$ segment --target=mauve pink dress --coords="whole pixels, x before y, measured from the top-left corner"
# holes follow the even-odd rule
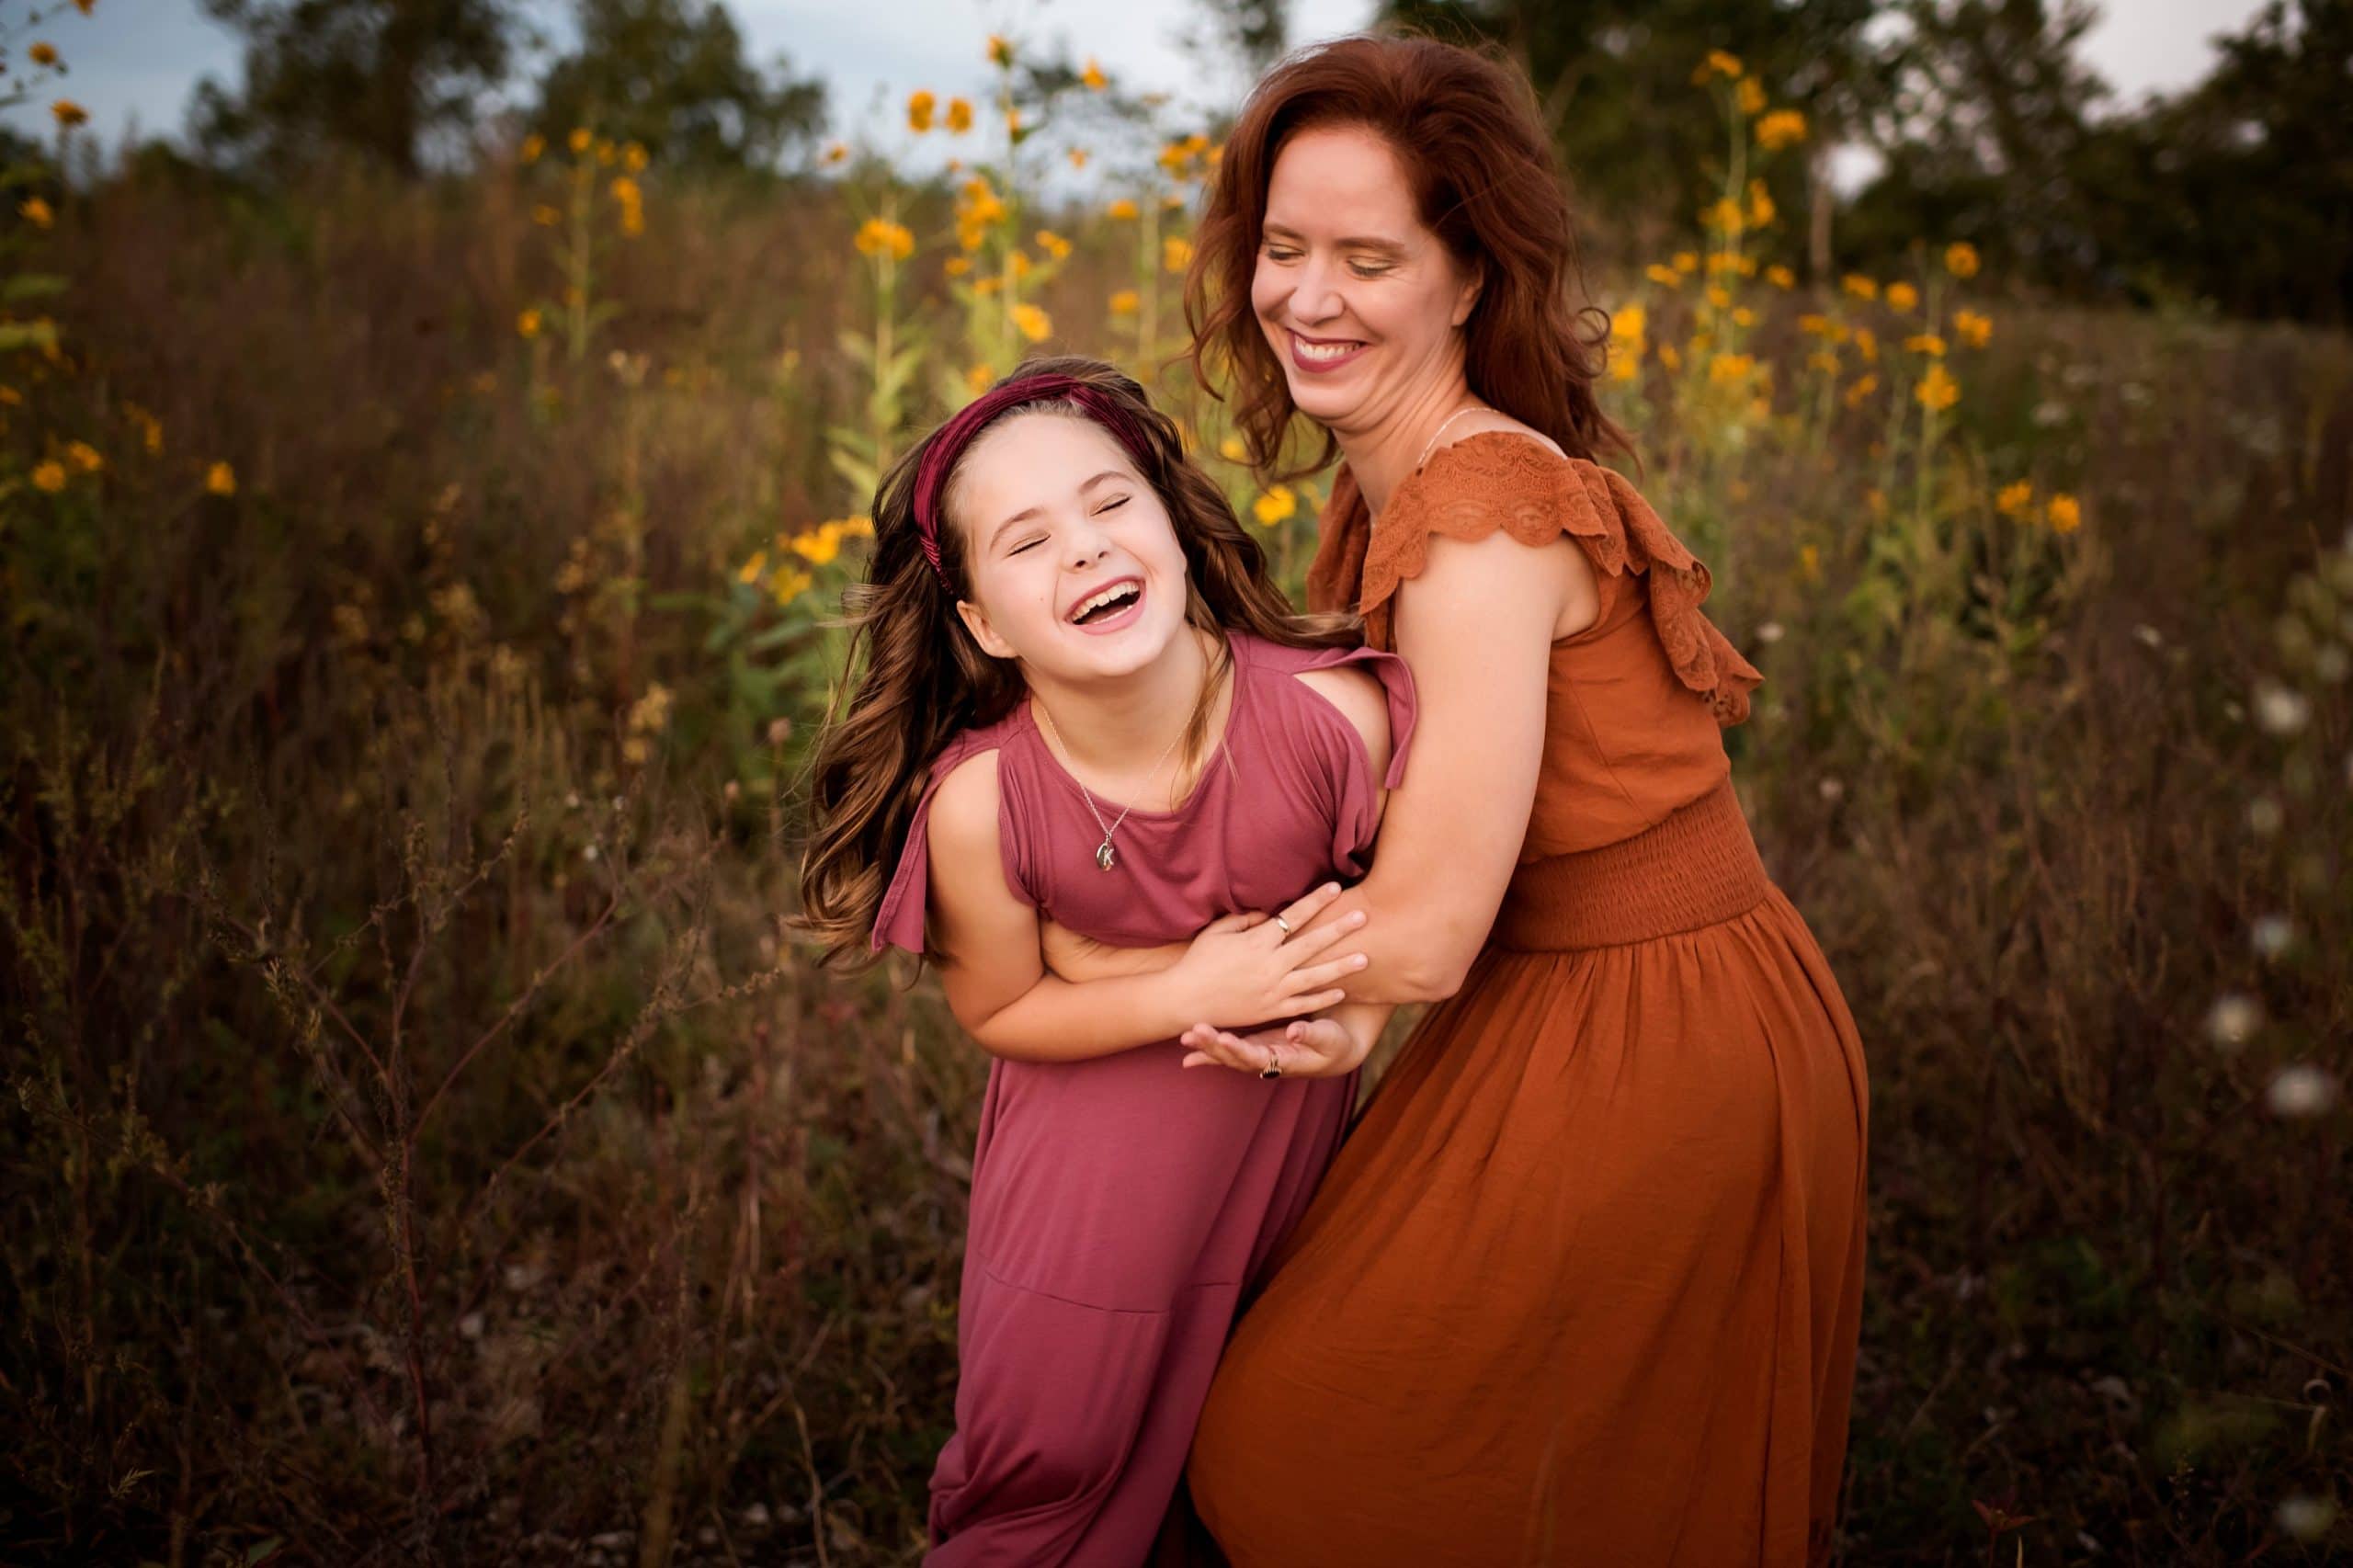
[[[1267,1082],[1222,1069],[1181,1070],[1182,1051],[1172,1039],[1078,1063],[992,1062],[978,1131],[962,1288],[956,1427],[931,1477],[929,1565],[1125,1568],[1177,1553],[1181,1527],[1170,1515],[1199,1414],[1236,1312],[1277,1243],[1303,1211],[1345,1130],[1356,1078]],[[1415,712],[1411,676],[1400,658],[1368,649],[1298,650],[1234,631],[1234,690],[1220,749],[1179,810],[1131,812],[1115,834],[1116,866],[1107,873],[1095,860],[1101,835],[1076,782],[1049,753],[1025,699],[1000,722],[962,733],[937,760],[877,921],[872,943],[923,950],[929,803],[940,778],[977,751],[998,754],[1003,874],[1016,895],[1074,931],[1125,947],[1184,940],[1223,914],[1279,908],[1324,881],[1363,875],[1378,824],[1376,784],[1360,735],[1336,708],[1294,676],[1339,665],[1359,665],[1382,680],[1388,700],[1392,755],[1381,788],[1400,782]]]

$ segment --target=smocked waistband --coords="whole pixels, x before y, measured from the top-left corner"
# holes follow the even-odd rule
[[[1527,863],[1518,868],[1488,938],[1494,947],[1522,951],[1564,951],[1636,942],[1701,927],[1747,913],[1766,897],[1771,886],[1729,779],[1642,833],[1614,844]]]

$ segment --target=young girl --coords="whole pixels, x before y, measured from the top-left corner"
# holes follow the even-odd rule
[[[1357,958],[1298,929],[1367,866],[1384,797],[1401,779],[1415,701],[1403,661],[1358,647],[1345,619],[1295,619],[1219,489],[1184,457],[1177,431],[1131,381],[1096,360],[1035,360],[945,423],[898,462],[877,497],[875,556],[851,607],[866,673],[819,744],[801,921],[836,956],[894,945],[934,958],[957,1019],[993,1057],[978,1131],[962,1289],[956,1427],[931,1477],[929,1563],[1126,1567],[1186,1555],[1179,1479],[1200,1405],[1239,1303],[1334,1154],[1353,1097],[1353,1077],[1286,1082],[1180,1070],[1187,1028],[1298,1017],[1325,1044],[1374,1028],[1386,1012],[1339,1005]],[[1038,933],[1048,918],[1100,942],[1133,948],[1198,937],[1167,971],[1073,985],[1044,971]]]

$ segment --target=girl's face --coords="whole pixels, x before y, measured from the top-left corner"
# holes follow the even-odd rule
[[[1256,315],[1285,373],[1295,406],[1320,423],[1345,431],[1373,428],[1406,411],[1434,381],[1452,375],[1462,356],[1460,330],[1479,296],[1480,281],[1421,221],[1405,172],[1384,139],[1362,126],[1333,126],[1298,131],[1282,145],[1272,171],[1251,294]]]
[[[984,653],[1019,661],[1027,672],[1074,682],[1121,676],[1148,666],[1166,651],[1186,624],[1188,565],[1165,505],[1116,437],[1088,418],[1036,411],[992,425],[965,452],[950,489],[949,525],[964,528],[966,569],[972,595],[957,610]]]

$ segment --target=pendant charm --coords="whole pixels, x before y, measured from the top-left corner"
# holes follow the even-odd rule
[[[1110,840],[1107,837],[1098,846],[1095,857],[1099,869],[1108,871],[1113,868],[1115,861],[1114,852]]]

